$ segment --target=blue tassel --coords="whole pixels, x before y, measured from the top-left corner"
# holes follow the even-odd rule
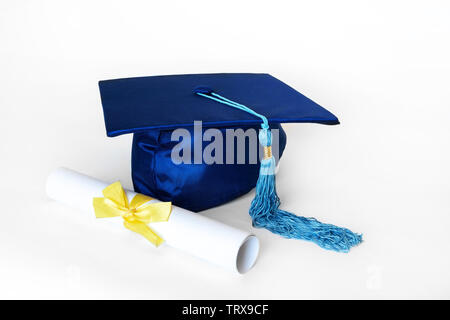
[[[350,248],[357,245],[362,242],[362,235],[354,233],[348,229],[339,227],[329,224],[322,223],[313,218],[308,218],[297,216],[289,212],[279,209],[280,204],[280,200],[276,192],[275,179],[275,160],[271,153],[272,136],[269,127],[267,118],[244,105],[238,103],[221,96],[215,93],[209,88],[199,88],[194,91],[199,95],[244,111],[262,119],[262,129],[259,134],[259,142],[263,146],[265,156],[261,163],[260,172],[256,187],[256,194],[250,208],[249,213],[252,218],[254,227],[265,228],[274,233],[284,237],[311,241],[323,248],[340,252],[348,252]]]
[[[322,223],[313,218],[307,218],[298,216],[286,211],[279,209],[280,201],[276,191],[275,180],[275,159],[271,154],[270,157],[261,160],[260,172],[256,187],[256,195],[251,205],[249,213],[252,218],[254,227],[265,228],[274,233],[284,237],[311,241],[323,248],[340,252],[348,252],[350,248],[357,245],[362,242],[362,235],[354,233],[348,229],[339,227],[329,224]],[[267,128],[260,131],[259,140],[263,147],[271,147],[271,132]]]

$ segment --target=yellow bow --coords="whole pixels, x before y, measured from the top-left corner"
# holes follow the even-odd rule
[[[168,221],[171,211],[171,202],[165,202],[147,203],[153,198],[140,194],[136,194],[131,201],[131,203],[128,203],[128,198],[120,182],[116,182],[103,189],[104,198],[94,198],[93,202],[96,218],[105,218],[121,216],[124,220],[124,226],[130,230],[140,234],[156,246],[159,246],[164,240],[155,233],[147,224],[153,222],[159,222]]]

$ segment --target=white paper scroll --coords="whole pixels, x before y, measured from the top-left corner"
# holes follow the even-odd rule
[[[259,240],[253,235],[203,216],[174,206],[168,222],[150,223],[151,228],[163,238],[166,244],[189,253],[195,256],[238,273],[244,273],[251,269],[257,258],[259,250]],[[60,202],[79,209],[91,215],[85,218],[87,222],[94,217],[93,197],[102,197],[102,190],[110,184],[65,168],[58,168],[51,173],[47,180],[47,193],[49,197]],[[113,223],[106,224],[114,228],[124,228],[120,217],[97,220],[99,224],[109,220]],[[156,248],[148,241],[149,250],[164,250],[163,246]],[[137,194],[131,191],[126,190],[129,201]],[[141,241],[147,241],[143,236]]]

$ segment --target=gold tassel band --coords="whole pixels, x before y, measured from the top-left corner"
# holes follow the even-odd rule
[[[264,159],[267,159],[272,157],[272,147],[270,146],[265,146],[264,148],[263,146],[264,154]]]

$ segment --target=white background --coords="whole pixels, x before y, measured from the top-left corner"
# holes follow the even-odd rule
[[[1,203],[0,236],[0,298],[293,298],[450,298],[450,144],[450,3],[446,1],[82,1],[33,1],[1,0],[0,5],[0,195]],[[211,72],[267,72],[287,83],[336,114],[342,122],[341,126],[325,126],[313,124],[287,124],[288,144],[276,182],[284,209],[364,233],[364,243],[347,254],[329,252],[307,242],[283,239],[264,230],[253,230],[261,241],[262,249],[256,265],[247,275],[237,276],[169,248],[157,250],[140,242],[132,235],[121,237],[105,232],[99,224],[87,224],[78,218],[78,212],[48,200],[44,192],[45,177],[57,166],[65,166],[108,181],[120,180],[131,188],[130,167],[131,134],[111,139],[106,137],[97,83],[101,79],[150,75]],[[251,230],[247,209],[253,196],[253,192],[228,204],[202,213],[231,225]]]

